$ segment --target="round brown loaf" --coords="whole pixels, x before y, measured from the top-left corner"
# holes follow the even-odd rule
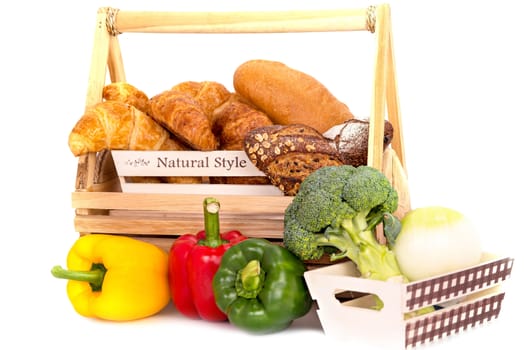
[[[236,92],[267,114],[275,124],[287,125],[292,124],[304,124],[314,128],[321,133],[335,125],[340,124],[354,117],[348,107],[340,101],[321,83],[310,75],[294,69],[280,62],[264,60],[250,60],[240,65],[234,73],[233,84]]]

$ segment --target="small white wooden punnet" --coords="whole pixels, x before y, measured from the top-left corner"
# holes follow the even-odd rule
[[[326,335],[341,340],[359,339],[367,343],[394,349],[411,348],[449,335],[498,317],[505,294],[501,283],[510,276],[513,262],[511,258],[494,258],[486,253],[482,263],[473,267],[430,278],[408,283],[396,281],[379,281],[359,277],[359,273],[354,263],[350,261],[310,270],[305,273],[305,279],[311,294],[318,307],[317,312],[324,331]],[[436,311],[405,318],[409,314],[429,306],[436,306]],[[385,306],[379,310],[373,309],[376,297],[380,298]],[[340,298],[344,293],[353,297]]]

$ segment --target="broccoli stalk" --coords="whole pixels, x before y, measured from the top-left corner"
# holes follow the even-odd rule
[[[367,222],[363,216],[359,214],[353,219],[346,219],[342,220],[339,228],[327,227],[323,234],[316,234],[316,247],[334,247],[339,251],[330,255],[332,261],[346,257],[355,262],[362,276],[366,278],[381,280],[386,280],[391,277],[402,276],[394,254],[386,245],[379,244],[376,239],[374,231],[368,229]]]
[[[368,166],[354,167],[346,165],[323,167],[309,175],[302,183],[298,192],[286,210],[284,221],[284,246],[302,260],[317,259],[329,252],[332,261],[346,257],[355,263],[363,278],[386,280],[393,277],[403,277],[393,252],[387,245],[381,244],[375,239],[375,227],[384,222],[384,217],[388,218],[388,225],[384,225],[385,230],[391,227],[398,232],[386,232],[386,236],[393,237],[398,233],[400,225],[391,225],[391,220],[397,220],[391,213],[396,210],[398,203],[398,194],[389,181],[380,171]]]

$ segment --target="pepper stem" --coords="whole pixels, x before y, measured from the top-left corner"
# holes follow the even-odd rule
[[[265,278],[265,272],[261,268],[259,260],[251,260],[238,272],[235,284],[237,295],[248,299],[256,297],[259,293],[262,290]]]
[[[90,271],[84,271],[68,270],[64,269],[60,266],[54,266],[51,270],[52,275],[57,278],[72,280],[77,281],[88,282],[90,285],[93,291],[101,291],[103,282],[107,269],[101,264],[93,264]]]
[[[224,243],[223,242],[220,236],[220,232],[219,215],[220,204],[218,200],[212,197],[204,198],[203,204],[204,216],[205,238],[200,244],[211,247],[217,247]]]

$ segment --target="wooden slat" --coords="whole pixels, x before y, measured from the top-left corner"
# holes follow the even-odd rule
[[[228,12],[155,12],[133,11],[118,11],[114,20],[116,31],[121,32],[162,33],[259,33],[304,32],[349,31],[368,30],[367,9],[342,9],[340,10],[292,11],[286,11]]]
[[[195,233],[204,229],[204,225],[203,218],[199,219],[189,218],[182,216],[178,217],[164,218],[142,216],[137,218],[131,217],[104,215],[77,215],[74,220],[75,230],[81,232],[135,235],[147,235],[156,236],[163,235],[172,237],[186,233]],[[283,220],[272,220],[251,218],[250,220],[244,220],[238,217],[228,217],[220,216],[220,228],[221,232],[232,230],[237,230],[249,237],[258,237],[274,239],[282,239],[283,227]]]
[[[398,207],[394,214],[396,216],[400,219],[403,218],[406,213],[411,210],[411,201],[409,188],[406,174],[402,165],[394,149],[389,147],[384,151],[383,160],[382,171],[391,183],[399,195]]]
[[[95,26],[93,50],[91,60],[86,99],[85,108],[102,101],[102,95],[107,69],[109,53],[110,39],[110,35],[107,30],[106,20],[107,18],[107,11],[104,9],[100,9],[97,13]],[[95,173],[96,153],[89,153],[79,157],[79,164],[77,176],[77,189],[82,189],[89,190],[95,181]]]
[[[376,51],[375,62],[374,81],[372,93],[372,102],[369,121],[369,130],[368,153],[367,165],[374,167],[379,170],[382,169],[383,146],[385,114],[386,105],[385,101],[386,95],[386,79],[387,65],[389,61],[387,56],[390,52],[388,48],[389,40],[389,8],[385,5],[376,6]]]
[[[184,220],[202,221],[204,216],[203,211],[199,212],[183,213],[172,211],[167,211],[157,210],[153,211],[137,210],[118,210],[114,209],[108,211],[106,210],[104,215],[108,215],[120,217],[135,218],[141,218],[180,219],[182,216]],[[225,212],[221,209],[220,214],[220,219],[230,219],[247,221],[254,220],[277,221],[282,221],[284,218],[284,213],[275,213],[263,214],[255,212],[246,212],[242,213],[234,212]]]
[[[74,209],[85,208],[140,210],[155,210],[174,211],[180,213],[201,213],[203,202],[205,196],[201,195],[148,194],[136,193],[106,192],[72,192],[72,204]],[[283,213],[291,201],[293,197],[287,196],[243,196],[221,195],[215,197],[221,202],[221,213],[256,213],[260,215],[279,213]]]
[[[126,81],[126,77],[123,63],[123,59],[118,38],[117,36],[111,36],[109,44],[109,48],[108,67],[110,77],[112,82]]]
[[[396,64],[395,60],[393,42],[393,37],[391,29],[391,16],[389,18],[388,43],[387,61],[386,63],[387,67],[386,82],[386,99],[388,115],[388,119],[394,127],[395,133],[391,146],[394,149],[400,163],[404,169],[404,171],[407,175],[407,168],[406,163],[403,130],[397,82]]]
[[[101,101],[103,88],[105,83],[109,53],[110,40],[110,36],[107,30],[106,22],[107,16],[107,11],[100,9],[97,14],[92,56],[90,69],[87,95],[86,100],[86,107],[92,105]]]

